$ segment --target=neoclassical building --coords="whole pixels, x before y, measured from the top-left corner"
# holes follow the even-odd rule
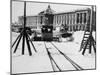
[[[28,16],[26,17],[27,21],[26,19],[27,26],[34,28],[41,28],[41,26],[45,24],[45,21],[46,19],[44,14],[47,13],[54,15],[53,16],[50,21],[54,22],[52,24],[54,28],[64,26],[64,27],[68,27],[68,30],[71,31],[81,30],[85,30],[86,28],[89,29],[90,20],[91,16],[90,17],[91,11],[91,9],[89,8],[77,10],[69,11],[71,12],[65,12],[59,13],[53,12],[55,11],[51,9],[50,5],[48,5],[48,7],[45,11],[41,11],[41,12],[34,16]],[[96,14],[94,10],[93,13],[93,17],[92,15],[93,21],[92,25],[95,26],[95,24]],[[19,23],[22,24],[23,24],[23,20],[24,22],[23,17],[24,16],[20,16],[19,19]]]

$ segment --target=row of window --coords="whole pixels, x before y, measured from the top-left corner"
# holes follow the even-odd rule
[[[48,22],[48,24],[52,24],[56,25],[63,24],[70,24],[68,25],[73,24],[87,24],[89,21],[89,16],[88,12],[78,12],[74,13],[69,13],[58,15],[59,14],[52,16],[51,15],[46,17],[50,17],[46,19],[49,21],[46,21],[44,18],[44,16],[41,16],[37,17],[39,16],[35,17],[34,16],[32,17],[28,17],[27,20],[27,24],[30,25],[34,25],[32,24],[36,25],[39,24],[43,24],[47,22]],[[19,18],[19,20],[22,24],[23,22],[23,18]]]
[[[54,24],[87,24],[88,20],[88,13],[84,12],[80,13],[70,14],[62,15],[58,15],[54,16]]]
[[[83,30],[83,32],[86,28],[86,26],[84,25],[72,25],[67,27],[68,29],[68,31],[76,31]]]

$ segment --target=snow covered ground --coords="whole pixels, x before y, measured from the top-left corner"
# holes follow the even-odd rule
[[[33,40],[33,43],[35,46],[37,50],[37,53],[35,53],[33,48],[31,45],[32,52],[32,56],[29,56],[29,54],[26,46],[25,51],[25,55],[21,55],[22,49],[21,50],[22,42],[20,42],[20,44],[16,52],[17,53],[13,53],[14,48],[12,48],[12,73],[28,73],[43,72],[48,72],[53,71],[50,61],[49,56],[48,58],[47,52],[45,48],[44,42],[43,41],[41,42],[34,42]],[[89,54],[87,50],[86,51],[85,55],[84,56],[80,53],[82,52],[79,52],[80,47],[84,32],[82,31],[78,31],[74,33],[73,38],[74,36],[74,41],[70,42],[66,41],[62,42],[53,42],[53,44],[55,44],[58,48],[75,62],[79,65],[84,69],[95,69],[95,63],[96,65],[95,59],[95,55],[93,50],[92,49],[92,54]],[[46,44],[53,57],[61,69],[64,71],[67,70],[65,71],[71,70],[75,70],[75,68],[61,55],[57,51],[49,42],[46,42]],[[18,35],[18,33],[16,33],[12,32],[12,44]],[[93,35],[95,38],[95,34],[93,31]],[[58,72],[58,69],[57,70]]]

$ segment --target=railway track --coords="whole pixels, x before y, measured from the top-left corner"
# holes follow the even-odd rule
[[[59,56],[63,56],[66,60],[68,62],[76,69],[74,70],[84,70],[84,69],[71,59],[64,53],[60,50],[58,49],[56,45],[51,42],[48,43],[51,44],[53,48],[55,48],[59,54]],[[51,52],[50,53],[51,49],[47,47],[47,43],[45,41],[44,43],[45,47],[49,58],[53,69],[53,71],[57,71],[58,68],[58,71],[63,71],[63,68],[62,70],[59,64],[58,66],[56,59],[54,59],[54,58]],[[56,69],[55,67],[56,65]],[[50,45],[49,44],[49,46],[50,46]],[[54,64],[55,64],[55,65],[54,66]]]

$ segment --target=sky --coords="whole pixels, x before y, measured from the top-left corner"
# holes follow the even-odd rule
[[[51,7],[51,10],[52,8],[55,12],[56,13],[60,13],[58,12],[62,13],[60,12],[66,12],[74,10],[81,9],[91,8],[91,6],[84,6],[80,5],[82,6],[76,5],[63,4],[59,4],[55,3],[57,4],[51,3],[46,3],[32,2],[26,2],[26,15],[28,16],[32,16],[36,15],[40,12],[47,9],[48,5],[52,6]],[[12,12],[12,16],[11,14],[12,18],[12,22],[15,23],[13,22],[18,22],[18,18],[19,16],[23,16],[24,10],[24,2],[18,1],[12,1],[12,8],[11,6]]]

